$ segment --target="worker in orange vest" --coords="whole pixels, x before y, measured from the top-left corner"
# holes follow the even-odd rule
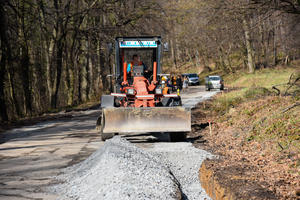
[[[167,80],[166,77],[163,76],[162,79],[162,84],[163,94],[168,94],[169,92],[169,88],[167,84]]]
[[[172,77],[172,87],[173,85],[172,89],[173,91],[177,91],[177,79],[176,75]]]

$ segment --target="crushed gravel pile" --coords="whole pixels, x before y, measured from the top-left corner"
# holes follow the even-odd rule
[[[198,177],[199,169],[202,163],[205,159],[214,157],[215,156],[203,150],[193,147],[191,143],[185,142],[181,142],[179,143],[155,143],[153,148],[149,149],[152,153],[157,155],[160,159],[172,172],[180,184],[183,198],[185,200],[200,200],[210,199],[203,188],[202,188]]]
[[[104,199],[108,200],[123,199],[179,199],[180,195],[179,187],[177,181],[166,166],[162,164],[158,157],[149,152],[143,150],[137,147],[120,137],[116,137],[105,142],[104,146],[95,152],[83,162],[66,169],[62,175],[58,177],[63,183],[52,188],[52,192],[58,193],[66,199],[78,199],[85,200]]]

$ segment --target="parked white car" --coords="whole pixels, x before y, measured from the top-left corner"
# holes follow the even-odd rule
[[[199,78],[197,74],[195,73],[185,73],[187,74],[182,74],[183,77],[187,77],[188,79],[188,85],[197,85],[201,84],[199,82]]]
[[[208,91],[212,89],[218,89],[223,90],[224,88],[224,84],[223,80],[220,76],[216,75],[212,75],[214,76],[208,76],[205,78],[205,82],[206,90]]]

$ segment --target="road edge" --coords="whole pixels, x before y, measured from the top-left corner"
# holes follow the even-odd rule
[[[210,197],[215,200],[229,200],[252,199],[263,199],[274,200],[278,198],[273,192],[267,189],[260,186],[255,180],[251,181],[244,178],[248,172],[247,166],[233,166],[217,168],[221,165],[218,164],[223,161],[220,159],[215,159],[211,160],[207,159],[202,164],[199,170],[199,179],[203,188]]]

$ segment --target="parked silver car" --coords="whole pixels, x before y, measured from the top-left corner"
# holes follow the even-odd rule
[[[191,85],[197,85],[201,84],[199,82],[199,78],[197,74],[195,73],[185,73],[187,74],[182,74],[183,77],[187,77],[188,79],[188,84]]]
[[[219,76],[218,75],[214,75],[212,76],[208,76],[205,78],[205,82],[206,90],[209,91],[211,89],[218,89],[223,90],[224,88],[224,83],[223,79]]]

